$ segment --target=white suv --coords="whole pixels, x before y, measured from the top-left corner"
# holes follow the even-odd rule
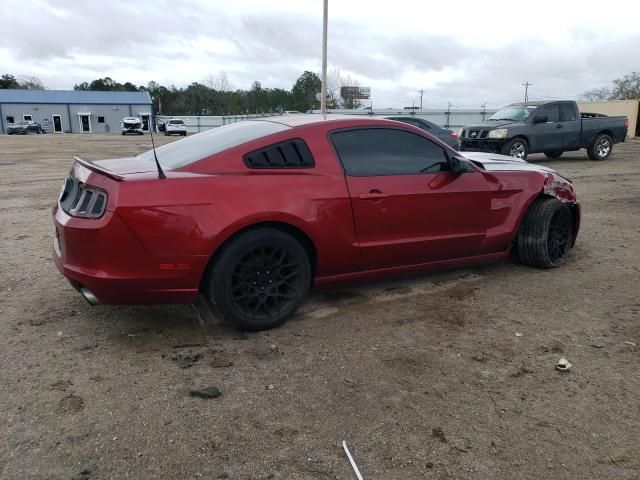
[[[174,134],[178,134],[183,136],[187,136],[187,128],[183,120],[179,119],[169,119],[165,124],[165,133],[164,131],[165,136]]]

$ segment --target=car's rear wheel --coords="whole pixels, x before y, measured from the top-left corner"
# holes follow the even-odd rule
[[[607,159],[610,155],[612,151],[613,146],[613,142],[610,136],[605,134],[599,134],[596,138],[593,144],[587,150],[589,158],[593,160],[603,160]]]
[[[560,150],[556,151],[548,151],[544,152],[545,156],[550,159],[556,159],[560,157],[564,152]]]
[[[523,218],[517,238],[517,248],[520,261],[525,264],[541,268],[553,268],[558,267],[565,263],[573,240],[573,218],[569,207],[555,198],[540,198],[533,203]]]
[[[501,152],[502,154],[525,160],[527,159],[528,151],[528,145],[525,139],[519,138],[515,138],[504,145]]]
[[[238,235],[218,256],[209,272],[208,282],[205,288],[208,297],[217,307],[225,319],[243,330],[256,331],[273,328],[285,322],[299,307],[307,295],[311,281],[311,268],[309,258],[304,248],[294,237],[280,230],[271,228],[263,228],[247,231]]]

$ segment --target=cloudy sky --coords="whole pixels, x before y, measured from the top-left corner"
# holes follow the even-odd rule
[[[439,107],[448,105],[475,107],[486,101],[492,107],[522,99],[524,81],[530,81],[530,98],[575,98],[588,89],[610,85],[610,81],[632,71],[640,71],[640,2],[616,2],[616,8],[603,8],[602,2],[545,0],[530,1],[510,0],[494,1],[329,0],[329,63],[372,89],[374,108],[407,106],[419,101],[418,90],[424,89],[424,105]],[[233,88],[248,88],[255,79],[265,87],[289,88],[304,70],[320,72],[322,20],[322,0],[50,0],[0,0],[0,73],[37,76],[51,89],[71,89],[75,83],[108,76],[118,81],[145,85],[150,81],[181,86],[226,72]]]

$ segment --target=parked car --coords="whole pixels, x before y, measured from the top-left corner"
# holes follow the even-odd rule
[[[134,134],[143,135],[144,133],[142,120],[138,117],[124,117],[121,123],[121,131],[122,135],[130,134]]]
[[[460,151],[490,151],[525,159],[531,153],[544,153],[549,158],[558,158],[566,151],[574,151],[586,147],[589,158],[596,160],[604,160],[611,154],[614,144],[625,140],[629,123],[626,117],[608,117],[604,115],[580,112],[575,101],[536,101],[512,104],[498,111],[485,122],[477,125],[465,126],[462,130],[460,141]]]
[[[77,156],[52,214],[55,227],[53,258],[58,268],[91,304],[192,303],[201,294],[215,304],[224,317],[242,329],[259,330],[278,326],[296,311],[313,285],[501,261],[515,248],[522,263],[546,269],[563,265],[576,239],[580,223],[580,206],[572,183],[551,169],[493,153],[474,153],[467,159],[429,134],[402,123],[384,119],[332,115],[327,121],[315,114],[245,121],[209,130],[127,159],[88,161]]]
[[[7,125],[7,134],[19,134],[38,133],[36,134],[46,133],[40,124],[34,121],[19,121]]]
[[[413,125],[431,134],[456,150],[459,149],[457,134],[453,131],[439,126],[422,118],[410,116],[389,116],[388,119],[399,121]]]
[[[171,119],[166,122],[164,134],[167,135],[179,134],[177,135],[187,136],[187,129],[186,125],[183,120],[179,119]]]

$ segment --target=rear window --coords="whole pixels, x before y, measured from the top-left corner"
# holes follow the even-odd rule
[[[262,137],[289,129],[288,125],[266,121],[244,121],[219,127],[155,148],[158,160],[162,167],[173,169],[179,168],[225,150]],[[153,151],[149,150],[137,157],[144,160],[154,161]]]
[[[181,120],[172,120],[168,122],[170,123],[168,124],[177,125],[181,125],[185,123]]]

